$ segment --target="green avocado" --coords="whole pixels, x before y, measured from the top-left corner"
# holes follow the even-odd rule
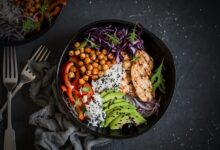
[[[126,107],[128,108],[124,107],[126,108],[119,109],[116,111],[111,112],[113,113],[107,114],[106,115],[106,119],[104,125],[104,127],[110,126],[108,125],[116,118],[120,115],[129,113],[133,114],[131,113],[136,113],[136,110],[135,109],[131,107]]]
[[[103,104],[103,108],[105,108],[113,104],[120,103],[121,102],[125,102],[127,100],[121,99],[112,99],[104,103]]]
[[[125,101],[123,102],[121,102],[113,104],[109,106],[104,109],[104,112],[108,112],[110,110],[120,106],[129,106],[134,108],[135,110],[135,106],[132,105]]]
[[[110,93],[117,92],[119,90],[115,89],[111,89],[103,91],[100,95],[102,98],[106,96],[106,95]]]
[[[116,118],[110,123],[110,129],[114,130],[122,128],[123,125],[128,123],[132,123],[136,125],[137,126],[146,122],[146,119],[141,116],[138,112],[133,112],[131,113],[124,113],[120,115]]]
[[[112,92],[106,95],[102,98],[102,102],[104,103],[112,99],[118,99],[123,98],[124,94],[125,93],[119,92]]]

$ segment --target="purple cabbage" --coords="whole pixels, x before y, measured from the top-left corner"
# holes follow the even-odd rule
[[[102,49],[107,49],[109,53],[110,52],[114,54],[116,58],[116,61],[119,62],[123,61],[123,57],[121,54],[122,51],[126,51],[131,57],[133,57],[137,50],[140,49],[144,49],[144,43],[142,39],[141,40],[142,26],[140,25],[138,25],[136,29],[137,32],[136,33],[137,36],[136,41],[132,42],[131,43],[128,39],[128,35],[130,31],[131,32],[127,27],[121,27],[110,25],[109,26],[101,27],[97,27],[89,29],[85,34],[89,39],[97,45],[100,47],[96,47],[97,50],[101,48]],[[106,34],[113,35],[117,37],[119,41],[119,43],[114,45],[115,44],[112,44],[108,37],[107,38]]]
[[[128,96],[126,94],[126,99],[130,101],[128,102],[130,102],[136,107],[138,112],[145,117],[146,117],[146,118],[151,116],[155,114],[158,115],[160,106],[160,98],[158,102],[156,99],[151,100],[153,101],[147,102],[143,102],[139,101],[139,99],[134,97]]]

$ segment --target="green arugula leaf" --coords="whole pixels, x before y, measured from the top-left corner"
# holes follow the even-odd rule
[[[164,60],[163,59],[160,65],[155,71],[155,72],[151,78],[151,82],[153,87],[153,90],[155,93],[158,88],[162,93],[166,94],[164,93],[166,93],[165,89],[166,90],[165,84],[165,80],[163,76],[162,71],[165,70],[164,63],[163,65]]]
[[[37,24],[33,21],[29,19],[28,19],[24,21],[22,25],[22,31],[27,33],[27,32],[35,30],[37,26]]]
[[[45,13],[48,9],[49,5],[47,3],[43,3],[45,4],[41,5],[40,10],[40,14],[42,15],[46,14]]]
[[[96,49],[100,47],[93,42],[94,41],[89,40],[89,37],[84,39],[86,40],[86,41],[90,43],[91,47]]]
[[[120,43],[120,42],[119,38],[115,35],[111,35],[107,33],[105,35],[108,37],[112,44],[116,45]]]
[[[128,40],[131,42],[133,42],[137,40],[136,28],[137,24],[135,24],[134,28],[131,30],[133,31],[128,34]]]
[[[82,91],[87,93],[90,92],[90,88],[88,87],[82,87],[81,89]]]
[[[134,62],[138,60],[139,58],[140,60],[140,56],[138,55],[137,55],[133,57],[131,61],[132,62]]]

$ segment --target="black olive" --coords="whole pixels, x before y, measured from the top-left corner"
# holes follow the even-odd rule
[[[127,134],[132,133],[138,130],[137,129],[137,128],[135,124],[129,123],[127,123],[123,125],[122,128],[122,133]]]

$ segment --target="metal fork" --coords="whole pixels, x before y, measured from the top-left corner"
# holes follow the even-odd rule
[[[21,73],[20,77],[20,81],[18,85],[16,87],[12,92],[12,97],[20,90],[23,85],[32,81],[37,77],[33,74],[28,66],[28,64],[26,64]],[[50,51],[45,46],[41,45],[38,49],[33,55],[33,56],[29,59],[34,61],[37,62],[46,61],[48,58],[50,54]],[[7,100],[1,109],[0,112],[0,122],[2,119],[2,115],[4,111],[7,107],[7,102],[8,104]]]
[[[9,47],[11,48],[6,48],[4,49],[3,64],[3,82],[8,92],[8,118],[7,129],[5,130],[4,143],[4,150],[16,150],[15,132],[12,126],[11,111],[11,107],[12,93],[11,93],[13,89],[16,85],[18,81],[18,77],[17,60],[16,55],[15,48]]]

